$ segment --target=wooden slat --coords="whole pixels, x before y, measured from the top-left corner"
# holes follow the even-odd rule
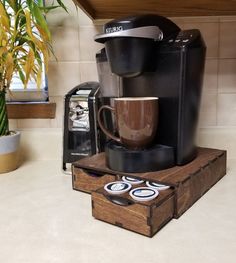
[[[122,206],[114,204],[105,197],[102,193],[96,192],[92,192],[92,199],[93,205],[92,214],[95,218],[127,229],[149,236],[151,231],[150,227],[147,223],[147,219],[150,209],[148,206],[141,205],[136,203],[130,206]]]
[[[173,1],[161,0],[128,0],[130,1],[124,0],[75,0],[82,9],[87,13],[94,19],[110,19],[133,14],[154,13],[168,17],[189,16],[219,16],[236,15],[236,1],[232,0],[177,0]]]
[[[92,192],[92,214],[95,218],[115,225],[150,237],[154,235],[157,231],[173,217],[174,209],[174,194],[173,189],[169,189],[164,191],[160,191],[158,197],[150,201],[144,202],[139,202],[132,199],[129,193],[122,194],[122,198],[131,202],[131,205],[125,206],[115,204],[110,200],[109,196],[103,187]],[[140,187],[145,186],[143,183]]]
[[[186,211],[200,198],[218,182],[226,173],[226,151],[224,154],[215,159],[211,162],[209,162],[207,166],[203,167],[198,173],[190,175],[187,181],[182,182],[176,189],[176,193],[175,218],[178,218]]]
[[[55,118],[56,104],[57,103],[46,102],[44,103],[9,103],[7,104],[8,118],[11,119],[29,119],[33,118],[46,119],[51,119]]]
[[[217,158],[225,152],[221,150],[216,149],[202,148],[198,148],[198,154],[196,158],[191,162],[185,165],[181,166],[177,166],[167,169],[159,171],[154,172],[138,173],[131,173],[117,172],[110,169],[106,166],[106,162],[105,153],[101,153],[85,158],[73,163],[74,166],[84,169],[88,169],[94,171],[101,172],[109,174],[115,174],[124,175],[151,181],[163,183],[172,186],[178,186],[182,182],[188,179],[191,175],[196,173],[203,167],[213,160]]]
[[[114,181],[115,177],[112,175],[106,174],[98,176],[97,176],[93,174],[92,175],[88,172],[82,169],[77,168],[74,166],[72,166],[72,172],[73,176],[72,181],[73,189],[85,192],[90,193],[93,191],[94,191],[108,183]]]

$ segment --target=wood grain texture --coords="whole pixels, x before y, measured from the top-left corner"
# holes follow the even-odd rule
[[[33,118],[46,119],[51,119],[55,118],[56,107],[56,103],[46,102],[44,103],[8,103],[7,106],[8,118],[13,119],[29,119]]]
[[[151,236],[152,236],[156,233],[167,223],[173,218],[174,212],[175,203],[174,202],[174,195],[170,196],[168,200],[167,200],[157,207],[152,209],[151,224]]]
[[[165,16],[169,17],[188,16],[219,16],[236,15],[236,1],[232,0],[190,0],[177,0],[173,1],[159,0],[131,0],[127,1],[123,0],[118,1],[116,0],[75,0],[78,4],[91,18],[96,19],[110,19],[135,14],[154,13]]]
[[[93,216],[98,219],[105,221],[150,237],[152,236],[170,220],[173,218],[178,218],[186,211],[214,185],[226,174],[226,151],[214,149],[203,148],[199,148],[197,158],[191,162],[181,167],[175,167],[157,172],[134,174],[125,174],[132,177],[163,183],[168,182],[172,187],[168,190],[161,192],[157,199],[149,202],[136,202],[126,207],[120,206],[111,202],[105,195],[108,195],[102,187],[94,192],[92,192]],[[120,179],[122,174],[116,172],[108,169],[105,165],[104,154],[97,155],[83,159],[73,164],[75,167],[80,166],[84,166],[92,168],[100,172],[104,170],[116,179]],[[121,196],[132,201],[128,193]]]
[[[175,187],[182,183],[189,178],[191,174],[194,174],[198,172],[204,167],[208,165],[208,163],[219,157],[220,155],[225,154],[225,151],[220,150],[216,149],[202,148],[198,148],[198,153],[196,158],[191,162],[185,165],[172,167],[172,168],[154,172],[140,173],[129,173],[117,172],[110,169],[106,166],[105,157],[105,153],[100,153],[96,155],[82,159],[72,165],[76,166],[75,167],[92,170],[108,174],[112,174],[117,175],[115,174],[130,176],[136,178],[153,181],[153,182],[162,183]]]
[[[74,2],[78,4],[78,5],[89,17],[94,18],[95,18],[96,14],[95,16],[95,11],[93,6],[91,5],[89,1],[85,0],[73,0]]]
[[[210,162],[206,166],[201,168],[198,172],[194,174],[190,174],[187,180],[178,185],[176,189],[176,193],[175,198],[176,201],[175,206],[175,218],[178,218],[186,211],[200,198],[215,184],[226,174],[226,152],[222,152],[224,153]]]
[[[125,198],[134,202],[133,204],[126,206],[121,206],[113,203],[105,196],[109,196],[103,188],[101,188],[96,191],[92,193],[92,213],[95,218],[115,225],[138,233],[151,237],[166,223],[173,218],[174,208],[174,202],[173,189],[168,190],[160,192],[159,196],[152,201],[144,202],[136,202],[130,197],[128,193],[121,195]]]
[[[93,174],[88,171],[81,169],[77,168],[72,165],[72,182],[73,188],[74,190],[78,190],[83,192],[90,193],[93,191],[97,190],[98,188],[102,187],[106,184],[115,180],[115,176],[113,175],[106,174],[100,175],[95,175],[93,172]]]

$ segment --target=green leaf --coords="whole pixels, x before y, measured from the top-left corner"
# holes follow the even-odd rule
[[[43,66],[42,59],[39,52],[36,51],[35,54],[35,56],[40,67],[42,67]]]
[[[20,67],[19,65],[18,70],[19,76],[22,83],[25,83],[25,76],[23,72]]]
[[[44,6],[44,4],[43,0],[38,0],[36,1],[35,1],[38,5],[40,7]]]
[[[44,7],[46,6],[40,7],[39,7],[41,11],[45,13],[46,14],[52,10],[56,9],[61,6],[57,5],[55,6],[50,6]]]
[[[9,5],[14,11],[15,13],[17,10],[17,5],[15,0],[9,0],[7,1]]]
[[[57,0],[57,2],[68,14],[68,11],[66,7],[61,0]]]
[[[26,18],[22,9],[22,13],[19,14],[19,24],[20,28],[24,27],[26,23]]]
[[[6,105],[5,96],[5,90],[1,91],[0,92],[0,136],[5,135],[7,135],[9,132],[9,125],[7,115]]]
[[[34,14],[36,21],[45,32],[47,35],[49,39],[51,39],[51,35],[49,30],[48,27],[47,23],[44,16],[43,17],[41,10],[40,12],[40,8],[36,5],[38,4],[34,4],[33,9]]]

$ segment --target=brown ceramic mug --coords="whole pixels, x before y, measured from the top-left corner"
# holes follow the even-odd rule
[[[130,149],[143,149],[151,144],[156,134],[158,122],[158,97],[124,97],[122,98],[114,98],[114,108],[107,105],[101,107],[98,112],[98,122],[103,132],[110,138],[122,144],[126,147]],[[115,115],[115,119],[117,126],[119,137],[115,136],[108,130],[104,126],[102,120],[102,113],[104,109],[110,110]]]

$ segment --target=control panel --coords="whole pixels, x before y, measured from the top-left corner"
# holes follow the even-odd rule
[[[192,30],[187,30],[181,31],[175,39],[170,39],[169,38],[168,43],[172,43],[174,47],[182,48],[188,46],[194,45],[197,44],[198,41],[196,40],[200,37],[200,33],[199,30],[195,29],[190,29]]]

